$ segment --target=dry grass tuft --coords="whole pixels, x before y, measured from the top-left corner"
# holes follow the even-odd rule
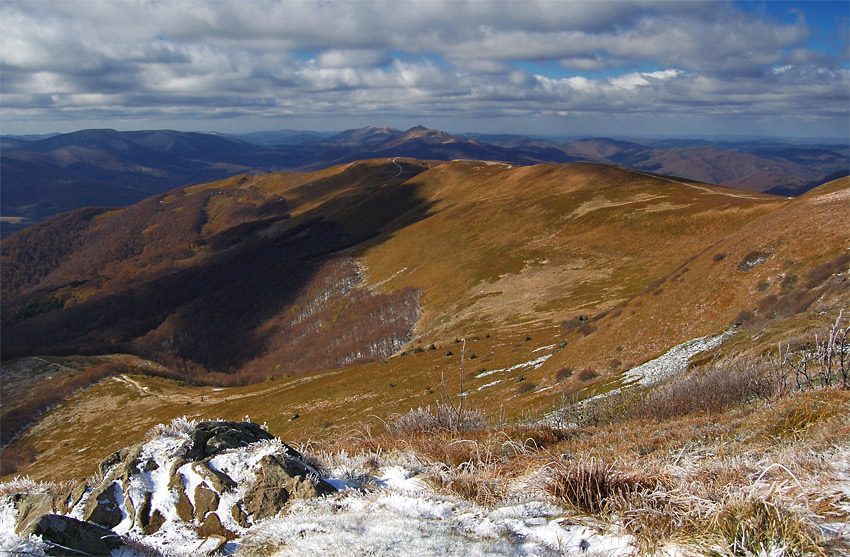
[[[737,556],[764,555],[826,555],[823,546],[823,541],[812,524],[797,513],[793,512],[771,498],[763,498],[747,494],[736,497],[727,502],[715,517],[713,523],[713,530],[722,537],[725,552]]]
[[[661,484],[658,476],[640,475],[619,470],[615,464],[606,464],[601,459],[592,458],[573,461],[551,463],[549,467],[545,488],[552,496],[579,511],[594,514],[609,514],[637,493],[655,491]]]
[[[486,427],[486,420],[483,411],[466,408],[461,405],[456,406],[446,403],[437,403],[432,411],[431,407],[412,409],[406,414],[398,414],[391,416],[387,424],[387,428],[390,434],[394,435],[407,436],[415,434],[445,432],[463,432],[479,430]]]

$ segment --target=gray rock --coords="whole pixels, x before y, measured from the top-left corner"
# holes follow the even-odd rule
[[[200,422],[192,433],[192,446],[187,455],[190,460],[200,460],[218,454],[224,450],[242,447],[263,440],[273,440],[273,436],[258,425],[251,422]]]
[[[45,553],[49,555],[108,555],[114,550],[125,547],[123,539],[111,530],[91,523],[56,514],[47,514],[42,516],[21,532],[21,536],[38,535],[48,544],[54,546]]]

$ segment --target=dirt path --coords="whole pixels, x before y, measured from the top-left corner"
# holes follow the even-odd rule
[[[729,192],[719,191],[711,188],[677,180],[671,178],[667,178],[659,175],[647,173],[631,169],[622,169],[631,173],[662,180],[682,185],[715,194],[745,199],[760,199],[760,198],[752,195],[742,194],[737,194]]]
[[[396,161],[397,157],[395,157],[390,161],[397,166],[399,170],[398,171],[393,177],[393,179],[395,179],[401,177],[403,170],[402,166],[398,163]]]

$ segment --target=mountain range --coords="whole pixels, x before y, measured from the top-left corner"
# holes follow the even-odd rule
[[[169,130],[121,132],[113,130],[83,130],[67,134],[40,136],[3,136],[0,155],[0,203],[3,207],[2,226],[3,236],[50,216],[86,206],[125,206],[185,184],[201,183],[243,173],[258,174],[285,171],[308,171],[369,158],[400,157],[445,161],[459,159],[494,160],[520,165],[585,161],[617,165],[751,190],[794,197],[829,179],[840,177],[848,170],[848,149],[846,145],[798,145],[758,142],[713,144],[694,141],[684,146],[674,141],[625,141],[603,138],[572,140],[535,139],[523,136],[459,136],[418,126],[408,130],[368,127],[331,135],[314,132],[295,131],[261,132],[230,137],[219,134],[177,132]]]

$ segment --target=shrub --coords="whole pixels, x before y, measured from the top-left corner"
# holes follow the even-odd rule
[[[583,382],[588,382],[593,380],[599,377],[599,373],[592,369],[588,368],[581,371],[578,376],[579,380]]]
[[[407,414],[396,414],[392,416],[387,424],[388,431],[394,435],[410,435],[420,433],[434,433],[443,431],[454,432],[473,431],[483,429],[486,425],[484,414],[480,411],[444,403],[437,403],[432,411],[431,407],[412,409]]]
[[[529,381],[524,381],[518,385],[516,391],[518,395],[526,394],[535,390],[537,385]]]
[[[570,378],[573,376],[573,370],[568,367],[564,367],[559,369],[556,373],[556,381],[561,382]]]
[[[713,258],[712,258],[714,262],[719,262],[725,259],[727,255],[725,252],[718,252],[713,255]]]

